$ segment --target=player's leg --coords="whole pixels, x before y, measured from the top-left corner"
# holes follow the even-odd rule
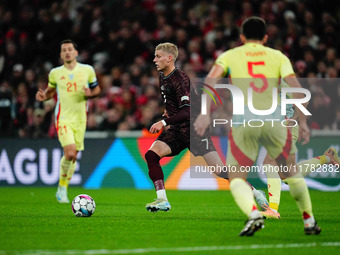
[[[222,161],[215,148],[210,136],[208,130],[203,137],[199,136],[195,134],[191,134],[190,141],[190,151],[196,156],[202,156],[206,162],[208,166],[214,166],[215,172],[214,172],[217,176],[221,178],[228,179],[228,170]],[[254,196],[259,205],[264,207],[264,205],[268,206],[268,202],[265,196],[261,192],[256,190],[250,183],[246,182],[251,189]],[[237,162],[234,158],[234,163],[237,164]],[[252,155],[255,156],[257,155]]]
[[[272,159],[268,153],[267,154],[263,163],[263,168],[267,177],[267,183],[269,199],[269,207],[264,211],[261,213],[267,218],[280,219],[280,214],[278,213],[279,203],[280,205],[281,185],[281,180],[279,175],[277,171],[276,172],[277,166],[276,161]]]
[[[76,147],[74,143],[70,145],[64,146],[64,156],[61,158],[60,163],[60,176],[59,181],[58,190],[56,194],[57,200],[61,203],[69,203],[68,196],[67,198],[67,193],[69,181],[69,173],[70,171],[74,172],[75,166],[75,162],[77,155]]]
[[[326,163],[337,165],[340,165],[340,159],[338,155],[338,153],[336,149],[332,147],[331,147],[325,151],[324,156],[325,156],[327,161]],[[330,159],[328,162],[328,158]]]
[[[242,236],[251,236],[257,231],[264,227],[263,217],[257,207],[255,202],[253,193],[251,188],[246,181],[247,173],[243,173],[239,172],[240,168],[240,165],[235,165],[231,167],[233,170],[229,172],[230,188],[231,193],[236,203],[241,210],[247,217],[248,219],[244,227],[241,231],[239,235]]]
[[[198,136],[195,134],[191,134],[191,138],[190,144],[191,142],[190,151],[196,156],[202,156],[202,155],[208,166],[214,166],[215,172],[214,172],[218,177],[223,178],[228,180],[228,168],[224,164],[221,159],[216,150],[210,136],[208,132],[206,132],[203,137]],[[255,189],[250,183],[246,182],[249,187],[250,187],[253,194],[256,200],[260,206],[264,206],[265,203],[268,207],[268,202],[263,194]]]
[[[58,138],[64,150],[64,154],[60,161],[60,175],[58,189],[56,195],[58,202],[63,203],[70,203],[67,196],[68,180],[68,173],[75,163],[74,162],[76,159],[76,146],[73,131],[68,123],[58,123],[57,130],[58,134]]]
[[[263,144],[266,148],[269,155],[275,159],[280,169],[279,174],[282,179],[285,179],[290,187],[290,193],[295,200],[304,220],[305,226],[305,234],[319,234],[321,230],[316,224],[312,211],[312,207],[309,192],[307,186],[303,177],[296,168],[295,155],[297,149],[295,143],[292,142],[292,134],[290,130],[280,125],[280,123],[275,123],[275,129],[269,129],[273,132],[264,132]]]
[[[265,211],[268,210],[269,206],[269,203],[266,197],[266,195],[264,191],[262,190],[257,190],[253,185],[248,182],[247,181],[248,185],[252,188],[252,191],[254,195],[255,200],[259,207],[261,211]]]
[[[164,175],[160,163],[160,159],[166,156],[171,154],[171,148],[167,144],[162,141],[156,140],[145,154],[145,158],[148,166],[150,179],[153,181],[156,191],[157,196],[157,200],[155,202],[149,203],[145,206],[148,211],[155,212],[159,210],[163,211],[167,211],[171,209],[170,203],[168,201],[164,185]]]
[[[323,155],[309,159],[309,160],[302,161],[297,164],[298,169],[304,177],[311,173],[313,170],[324,164],[340,164],[340,160],[337,153],[336,149],[331,147],[326,150]]]
[[[267,218],[280,219],[280,215],[278,212],[280,202],[281,188],[281,180],[280,176],[278,172],[279,168],[277,163],[276,158],[286,158],[291,153],[293,158],[297,150],[295,143],[296,143],[298,136],[298,128],[292,130],[287,128],[283,126],[278,122],[274,122],[271,126],[267,125],[265,126],[266,132],[263,133],[262,142],[264,146],[267,150],[267,153],[263,163],[263,170],[267,177],[269,200],[269,208],[261,213]]]
[[[269,201],[269,209],[264,213],[263,213],[266,218],[270,218],[279,219],[280,217],[278,210],[280,202],[281,188],[281,179],[278,173],[276,160],[274,159],[267,153],[263,163],[263,168],[267,170],[265,171],[267,178]],[[298,139],[299,131],[299,127],[298,125],[290,129],[291,137],[291,141],[293,145],[293,150],[297,150],[296,147],[296,143]]]
[[[218,151],[211,151],[203,155],[203,157],[205,161],[208,166],[214,166],[215,171],[214,172],[217,176],[224,179],[228,179],[228,173],[226,170],[226,168],[217,152]]]
[[[67,161],[69,165],[68,167],[67,178],[67,183],[66,187],[68,188],[70,181],[75,171],[77,155],[78,155],[78,151],[75,144],[73,144],[64,147],[64,155],[66,159],[66,163]]]
[[[291,195],[295,200],[299,210],[302,215],[304,222],[305,234],[309,235],[318,234],[322,231],[317,224],[314,218],[312,211],[312,205],[307,185],[301,173],[296,173],[296,170],[292,171],[284,171],[280,172],[281,178],[284,178],[289,186]],[[290,154],[287,159],[288,160],[282,159],[277,160],[278,165],[286,165],[288,169],[294,169],[295,163],[295,155]]]
[[[246,180],[248,172],[243,170],[241,166],[252,166],[257,157],[259,147],[257,142],[260,134],[260,129],[253,129],[253,130],[240,126],[232,129],[229,136],[227,158],[228,175],[230,182],[230,187],[231,193],[236,203],[243,213],[247,216],[248,220],[239,235],[242,236],[252,236],[256,231],[261,229],[264,225],[263,217],[257,207],[251,187],[247,184]]]
[[[84,141],[86,128],[86,124],[85,122],[83,123],[77,123],[77,125],[70,125],[70,128],[72,128],[74,137],[75,144],[73,144],[74,146],[68,148],[66,152],[65,147],[64,149],[64,153],[67,159],[68,159],[72,162],[70,165],[67,175],[67,187],[68,187],[76,168],[76,161],[79,150],[80,151],[84,150]]]
[[[216,150],[215,151],[211,151],[203,155],[204,160],[205,160],[208,166],[214,166],[216,170],[214,173],[219,177],[228,180],[228,173],[227,169],[223,163],[221,159]],[[254,187],[248,182],[247,183],[251,188],[256,202],[262,210],[267,210],[269,204],[267,200],[264,192],[260,190],[258,190]]]
[[[300,162],[297,164],[297,168],[301,173],[303,176],[307,176],[313,169],[317,169],[320,166],[324,164],[333,163],[334,165],[337,156],[337,152],[334,148],[330,148],[325,151],[324,155]],[[299,126],[296,126],[292,128],[293,143],[294,142],[295,144],[298,139],[299,130]],[[286,183],[284,179],[283,181]]]

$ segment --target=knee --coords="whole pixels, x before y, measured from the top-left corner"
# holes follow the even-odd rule
[[[75,160],[76,162],[77,157],[77,153],[72,151],[65,154],[65,156],[66,160],[74,162]]]
[[[145,159],[148,164],[151,163],[158,163],[160,159],[160,156],[159,158],[158,154],[151,150],[148,150],[145,154]]]

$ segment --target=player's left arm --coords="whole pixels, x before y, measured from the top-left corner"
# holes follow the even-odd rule
[[[295,74],[292,66],[289,59],[285,55],[281,54],[280,60],[281,58],[280,67],[280,74],[283,79],[290,87],[297,88],[302,88],[302,87]],[[300,93],[292,93],[292,97],[297,99],[304,98],[304,96]],[[302,105],[306,107],[308,104],[308,102],[307,102]]]
[[[88,98],[92,98],[97,96],[100,94],[101,90],[98,84],[95,72],[92,66],[91,66],[87,69],[89,73],[88,80],[89,84],[88,87],[84,87],[84,95]]]
[[[101,91],[100,87],[98,85],[94,88],[93,89],[84,87],[84,94],[87,98],[91,98],[95,97],[99,95]]]
[[[280,62],[280,75],[289,86],[295,88],[302,88],[301,84],[300,83],[296,77],[292,66],[289,59],[284,55],[281,52],[281,56],[279,56]],[[310,139],[310,132],[309,128],[307,124],[307,119],[306,117],[301,110],[297,107],[296,106],[294,114],[296,114],[296,117],[299,123],[299,141],[303,140],[302,145],[303,143],[303,145],[308,143]],[[293,100],[294,99],[299,99],[305,97],[300,93],[292,93]],[[308,104],[308,102],[301,104],[305,107],[305,109]]]
[[[168,125],[171,125],[184,122],[190,120],[190,81],[189,77],[184,76],[182,81],[174,85],[174,89],[176,93],[177,101],[180,109],[176,114],[172,116],[157,122],[152,125],[149,131],[149,132],[154,134],[157,133],[163,128]]]
[[[173,84],[176,95],[177,101],[179,107],[179,111],[176,114],[161,121],[162,122],[164,126],[171,125],[184,122],[190,120],[190,80],[188,76],[184,75],[181,80],[181,81],[174,84]]]
[[[310,131],[307,122],[307,118],[300,109],[296,107],[294,113],[296,119],[298,120],[299,124],[299,141],[300,143],[302,139],[303,140],[302,145],[304,145],[308,143],[310,139]],[[289,84],[290,86],[291,87],[300,88],[302,87],[300,83],[294,74],[291,74],[284,78],[285,82]],[[303,95],[300,93],[292,93],[293,98],[296,99],[303,98]],[[308,104],[308,102],[301,104],[306,108]]]
[[[163,124],[166,125],[172,125],[177,123],[181,123],[190,120],[190,80],[188,76],[184,75],[181,80],[181,81],[175,84],[174,85],[174,89],[176,94],[177,102],[179,107],[179,111],[174,115],[163,120]]]

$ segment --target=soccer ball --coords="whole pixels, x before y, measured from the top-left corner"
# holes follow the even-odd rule
[[[82,195],[78,195],[73,199],[72,204],[72,210],[76,217],[89,217],[94,213],[96,205],[95,204],[95,200],[94,202],[93,198],[88,195],[84,194],[80,194]]]

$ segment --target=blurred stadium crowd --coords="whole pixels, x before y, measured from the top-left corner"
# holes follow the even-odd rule
[[[172,1],[142,0],[68,0],[61,1],[29,0],[1,0],[0,8],[0,136],[36,138],[57,136],[54,126],[54,113],[55,99],[41,103],[35,101],[35,93],[40,88],[45,89],[48,81],[48,74],[51,68],[61,64],[59,58],[59,42],[70,37],[79,45],[79,62],[90,64],[94,66],[102,91],[101,96],[90,100],[88,116],[88,130],[138,130],[149,127],[154,121],[160,118],[164,110],[158,88],[158,73],[153,64],[154,48],[158,43],[167,41],[175,43],[179,48],[179,57],[176,65],[192,77],[204,77],[210,69],[218,55],[228,49],[240,45],[239,30],[243,20],[253,15],[257,15],[265,19],[268,25],[268,46],[281,50],[290,58],[299,78],[338,78],[340,73],[340,10],[337,1],[311,0],[307,1],[289,0],[258,0],[250,1],[228,0],[176,0]],[[312,99],[308,107],[313,114],[309,121],[311,129],[340,129],[340,82],[335,81],[327,87],[322,81],[307,85],[312,93]]]

